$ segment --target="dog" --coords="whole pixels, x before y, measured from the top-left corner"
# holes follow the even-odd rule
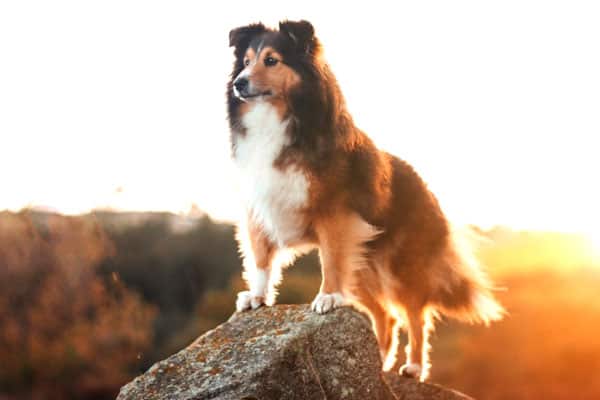
[[[370,138],[354,124],[338,84],[322,54],[322,47],[311,24],[306,21],[281,21],[277,30],[258,23],[230,30],[229,39],[235,59],[226,94],[233,160],[240,174],[241,194],[246,206],[246,215],[239,223],[237,233],[248,290],[238,293],[235,309],[242,311],[273,304],[282,269],[301,253],[318,247],[322,271],[322,284],[310,308],[319,314],[344,305],[353,305],[370,316],[387,371],[395,365],[400,327],[407,330],[406,362],[399,370],[400,374],[422,380],[427,378],[430,366],[428,337],[434,325],[434,319],[442,315],[469,322],[489,323],[502,318],[505,309],[494,299],[492,284],[468,251],[464,251],[434,196],[420,177],[408,163],[376,147]]]

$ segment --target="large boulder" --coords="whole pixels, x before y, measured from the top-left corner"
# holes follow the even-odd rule
[[[420,383],[389,374],[389,385],[384,378],[376,340],[367,317],[349,307],[344,307],[324,315],[315,314],[305,305],[279,305],[235,314],[225,323],[203,335],[182,351],[154,365],[147,372],[121,388],[118,400],[133,399],[171,399],[175,400],[228,399],[236,400],[299,399],[380,399],[387,400],[408,399],[469,399],[464,395],[436,386]]]

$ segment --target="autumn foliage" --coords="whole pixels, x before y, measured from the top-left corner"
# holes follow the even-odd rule
[[[12,214],[3,212],[0,216],[0,335],[0,381],[3,391],[36,397],[68,398],[84,397],[112,392],[131,376],[139,363],[138,356],[149,347],[152,341],[152,324],[155,314],[154,308],[144,303],[139,295],[123,286],[117,279],[105,279],[97,273],[98,264],[115,250],[97,222],[92,218],[80,218],[49,215],[35,222],[27,213]]]
[[[0,399],[113,399],[119,387],[158,361],[188,345],[200,334],[226,320],[234,310],[235,293],[243,288],[233,226],[214,222],[207,217],[188,218],[171,214],[97,212],[75,218],[40,212],[4,213],[0,213]],[[596,373],[600,367],[600,302],[597,295],[600,284],[600,253],[575,235],[541,232],[517,232],[501,228],[480,232],[479,256],[500,288],[497,295],[510,314],[489,328],[441,321],[433,337],[432,380],[482,399],[600,399],[600,385]],[[279,303],[307,303],[315,296],[321,279],[317,255],[311,252],[285,272],[278,299]]]

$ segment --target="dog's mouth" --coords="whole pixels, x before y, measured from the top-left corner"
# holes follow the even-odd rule
[[[245,101],[249,101],[261,99],[272,96],[272,92],[269,90],[265,91],[256,93],[236,93],[236,95],[240,100]]]

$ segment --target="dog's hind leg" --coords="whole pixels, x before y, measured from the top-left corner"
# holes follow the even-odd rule
[[[394,367],[396,349],[398,342],[398,329],[396,320],[381,307],[379,307],[374,310],[371,310],[373,321],[374,329],[378,340],[381,356],[383,363],[383,370],[387,371]]]
[[[399,339],[400,330],[403,325],[403,320],[389,316],[388,325],[387,323],[388,330],[389,344],[384,358],[383,359],[383,365],[382,370],[387,371],[392,370],[396,366],[397,362],[397,356],[399,344],[400,344]]]
[[[380,351],[381,358],[383,362],[383,370],[388,371],[395,367],[396,361],[397,351],[399,344],[399,331],[402,325],[402,321],[396,318],[392,312],[377,301],[375,297],[371,292],[368,287],[359,285],[354,288],[353,293],[357,300],[359,309],[365,309],[371,320],[373,329],[376,335]],[[368,277],[359,275],[359,280],[362,282],[368,281]]]
[[[430,311],[422,306],[416,307],[406,307],[407,325],[409,343],[406,347],[406,362],[400,369],[400,374],[404,376],[411,377],[423,381],[427,378],[430,366],[429,359],[429,334],[433,327],[433,319]]]

